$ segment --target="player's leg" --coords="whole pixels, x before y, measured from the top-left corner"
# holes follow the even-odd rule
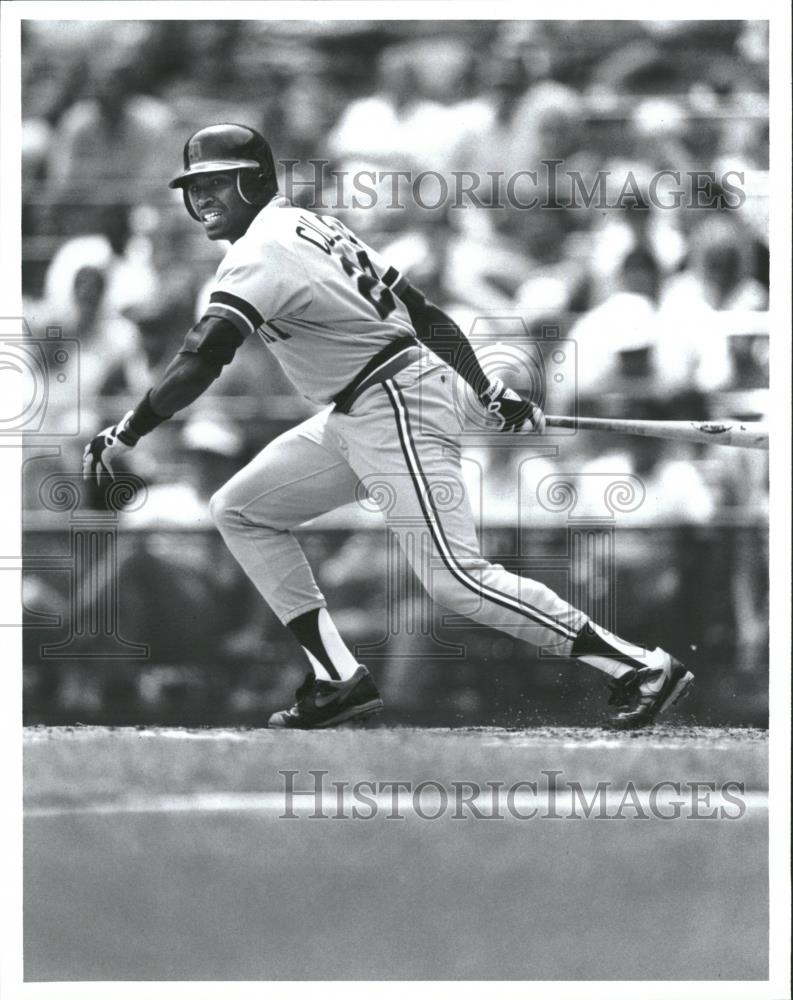
[[[509,572],[482,557],[461,469],[459,448],[455,439],[455,402],[448,369],[426,374],[419,383],[409,369],[366,398],[349,416],[331,418],[346,421],[343,431],[350,445],[350,462],[371,494],[379,493],[387,500],[386,516],[414,569],[433,599],[448,609],[557,653],[581,660],[609,675],[614,689],[613,704],[625,705],[632,695],[647,693],[639,718],[626,719],[626,724],[640,724],[678,698],[690,682],[690,676],[663,651],[650,651],[614,637],[592,624],[587,616],[539,582]]]
[[[448,382],[442,383],[444,369],[427,375],[422,381],[420,397],[409,369],[365,398],[348,416],[334,416],[330,419],[344,421],[343,432],[348,441],[350,461],[368,494],[379,501],[390,529],[396,534],[411,565],[434,600],[455,612],[541,646],[557,648],[565,656],[588,619],[542,583],[510,572],[482,557],[461,466],[459,445],[453,436],[455,429],[448,405]]]
[[[318,694],[322,702],[319,723],[329,725],[335,696],[343,699],[348,717],[363,705],[370,710],[382,706],[372,680],[339,636],[304,553],[291,529],[318,515],[354,500],[357,479],[338,447],[337,439],[327,431],[327,412],[323,412],[270,442],[253,460],[215,493],[210,502],[211,514],[228,547],[282,623],[289,627],[306,653],[313,672],[297,701],[314,707]],[[314,679],[321,681],[327,689],[319,692]]]
[[[229,548],[266,601],[284,624],[308,611],[325,607],[325,601],[302,550],[291,529],[322,513],[351,501],[355,494],[356,478],[326,428],[327,415],[324,411],[273,440],[251,461],[214,494],[210,501],[210,514]]]

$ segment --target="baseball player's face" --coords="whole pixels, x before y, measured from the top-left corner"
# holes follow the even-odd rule
[[[231,172],[199,175],[189,184],[188,193],[191,203],[203,226],[209,240],[229,240],[233,242],[243,235],[261,206],[250,205],[241,198],[237,187],[235,174]]]

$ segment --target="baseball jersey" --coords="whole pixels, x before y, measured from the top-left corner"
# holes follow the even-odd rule
[[[230,247],[217,271],[205,315],[221,317],[233,323],[243,336],[257,333],[301,393],[315,403],[328,404],[387,342],[415,334],[407,309],[396,293],[405,279],[337,219],[296,207],[284,197],[276,197],[257,214],[246,233]]]

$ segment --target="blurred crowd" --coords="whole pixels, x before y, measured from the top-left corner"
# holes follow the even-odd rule
[[[763,418],[768,407],[768,36],[764,22],[718,21],[501,22],[242,22],[23,22],[23,286],[26,316],[37,336],[53,325],[80,348],[80,393],[63,406],[78,406],[85,433],[117,419],[151,386],[197,318],[223,248],[209,243],[166,183],[181,166],[182,146],[189,133],[209,123],[238,120],[267,135],[296,202],[322,201],[452,315],[483,351],[509,327],[510,349],[540,358],[547,376],[532,388],[548,412],[677,419]],[[466,447],[466,470],[484,524],[549,525],[563,524],[536,500],[541,481],[556,473],[639,476],[647,491],[641,507],[616,519],[628,527],[763,522],[767,495],[765,461],[760,453],[580,433],[535,449]],[[151,486],[137,524],[171,528],[207,526],[206,501],[212,491],[276,434],[316,409],[296,392],[253,339],[205,397],[135,450],[135,468]],[[403,208],[389,207],[393,171],[432,172],[450,182],[463,171],[477,175],[465,205],[423,187],[424,205],[400,187]],[[751,580],[763,576],[763,554],[747,543],[736,603],[757,590]],[[634,538],[620,553],[641,577],[655,544]],[[525,176],[503,200],[486,177],[539,171],[528,192]],[[79,466],[78,439],[44,462],[65,470]],[[352,208],[353,177],[372,177],[376,196]],[[601,517],[602,495],[582,491],[579,510]],[[607,205],[579,203],[603,175]],[[548,372],[549,351],[568,358],[557,383]],[[336,528],[360,524],[360,510],[330,518]],[[533,194],[550,207],[525,209],[517,203]],[[31,513],[39,508],[33,483],[26,499]],[[660,575],[655,588],[683,586]],[[705,197],[696,207],[693,172]],[[540,165],[553,161],[557,185]],[[762,615],[746,615],[746,630]]]
[[[329,205],[468,330],[494,316],[518,317],[527,343],[549,329],[575,342],[576,376],[539,388],[546,410],[680,418],[763,415],[768,375],[767,98],[767,29],[761,22],[325,22],[29,22],[25,23],[23,114],[24,286],[27,316],[36,331],[55,325],[80,344],[82,424],[116,418],[119,400],[139,398],[163,369],[198,314],[222,249],[206,241],[166,183],[180,164],[182,142],[195,128],[221,119],[248,122],[268,135],[278,159],[291,161],[286,179],[295,200]],[[251,343],[196,409],[197,419],[216,422],[226,456],[243,459],[286,423],[310,412],[257,343]],[[746,482],[745,458],[720,453],[719,476],[706,452],[659,447],[655,464],[685,460],[703,475],[691,498],[645,516],[707,519],[716,507],[754,504],[762,492],[762,468]],[[351,207],[352,176],[397,171],[433,171],[451,180],[448,199],[422,187],[418,202],[407,185],[404,210],[389,206],[390,175],[361,208]],[[494,196],[488,174],[510,177],[544,162],[557,161],[552,208],[522,209],[520,183],[510,197]],[[569,446],[554,461],[600,461],[602,449],[615,450],[618,469],[637,464],[632,445],[588,436],[580,453]],[[607,206],[575,204],[574,175],[588,192],[602,174]],[[453,176],[467,170],[479,176],[466,203],[455,202]],[[704,183],[707,207],[694,207],[689,172],[709,172]],[[532,193],[547,201],[551,181],[541,169]],[[516,468],[498,455],[502,478],[517,482]],[[142,463],[156,481],[159,458],[153,451]],[[679,171],[682,181],[652,182],[660,171]],[[182,445],[198,438],[187,427]]]

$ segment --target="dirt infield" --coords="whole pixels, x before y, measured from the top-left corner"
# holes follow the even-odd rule
[[[280,768],[324,768],[340,779],[487,780],[515,781],[530,778],[545,768],[558,768],[582,783],[607,780],[647,787],[660,778],[745,781],[747,789],[767,789],[767,733],[760,730],[670,726],[659,726],[630,735],[589,728],[549,728],[511,731],[490,728],[459,730],[393,728],[298,732],[264,730],[71,727],[27,729],[25,737],[25,800],[28,805],[106,800],[139,793],[211,791],[264,791],[281,789]]]
[[[767,742],[764,731],[659,726],[634,736],[581,728],[520,731],[376,729],[310,733],[226,730],[35,728],[25,735],[25,967],[27,980],[296,979],[759,979],[767,977]],[[473,782],[481,791],[462,813],[451,790]],[[577,784],[590,807],[599,782],[609,786],[588,817],[569,788]],[[355,785],[366,782],[371,805],[355,814]],[[740,809],[722,794],[727,782],[741,783]],[[666,781],[682,789],[652,798],[654,786]],[[450,796],[446,812],[436,808],[439,792]],[[423,799],[415,794],[422,782],[435,783]]]

